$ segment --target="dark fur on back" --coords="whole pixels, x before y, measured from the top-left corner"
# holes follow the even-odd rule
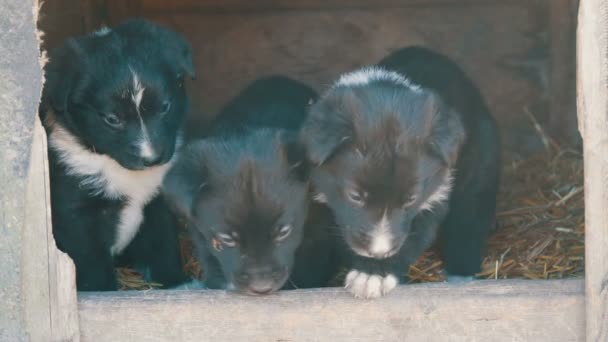
[[[316,97],[313,90],[302,84],[284,77],[274,76],[257,80],[242,91],[220,114],[208,138],[190,144],[167,178],[164,189],[177,208],[191,220],[190,231],[196,246],[199,261],[203,264],[205,283],[209,288],[227,288],[254,295],[272,292],[286,286],[311,287],[324,285],[333,273],[330,268],[329,226],[332,220],[323,220],[316,216],[313,222],[309,215],[309,192],[308,167],[303,150],[297,140],[297,130],[305,118],[308,102]],[[315,212],[324,213],[315,206]]]
[[[474,275],[480,268],[483,245],[489,231],[493,228],[500,162],[498,134],[495,123],[478,90],[456,64],[447,58],[424,48],[413,47],[400,50],[383,59],[377,67],[364,69],[342,76],[336,83],[312,108],[301,134],[311,160],[318,165],[312,176],[318,199],[327,203],[332,209],[345,241],[351,251],[352,269],[345,284],[356,296],[375,297],[384,294],[394,287],[396,278],[402,278],[408,267],[434,241],[440,226],[443,255],[449,275]]]
[[[176,33],[140,18],[126,22],[112,29],[104,29],[88,35],[70,39],[50,53],[50,60],[45,69],[46,80],[40,107],[40,114],[49,137],[49,150],[53,231],[58,247],[69,254],[76,264],[78,290],[115,290],[118,286],[114,269],[115,259],[120,258],[142,269],[154,281],[170,287],[187,279],[181,268],[175,219],[163,199],[156,196],[162,179],[177,149],[182,124],[187,108],[187,100],[183,82],[186,75],[194,76],[189,44]]]

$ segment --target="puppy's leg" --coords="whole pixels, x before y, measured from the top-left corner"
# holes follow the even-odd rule
[[[80,291],[114,291],[118,289],[117,283],[117,279],[113,264],[113,259],[110,254],[109,249],[104,247],[100,240],[94,235],[95,231],[92,227],[78,224],[74,224],[70,226],[55,227],[54,233],[59,249],[68,254],[75,263],[77,288]],[[90,234],[82,234],[90,231]]]
[[[103,212],[97,210],[95,204],[90,207],[86,206],[79,211],[66,206],[65,208],[58,206],[53,212],[53,232],[58,248],[69,255],[75,263],[77,288],[80,291],[113,291],[118,289],[117,279],[113,263],[113,258],[110,253],[109,248],[104,242],[108,240],[111,233],[106,227],[107,217],[103,217]]]
[[[471,280],[480,270],[485,242],[495,222],[495,195],[486,193],[469,196],[465,194],[456,194],[448,215],[443,225],[440,239],[442,256],[445,263],[445,268],[450,282],[459,282]]]
[[[206,288],[213,289],[220,289],[231,290],[233,289],[233,285],[227,282],[219,264],[217,260],[213,256],[209,255],[202,261],[203,271],[203,282]]]
[[[77,289],[80,291],[116,291],[118,288],[117,279],[113,263],[113,259],[109,252],[95,246],[88,246],[92,248],[85,252],[83,245],[80,250],[76,252],[68,253],[75,262],[76,270]]]
[[[201,233],[196,228],[189,224],[189,232],[195,247],[197,259],[201,265],[202,269],[202,273],[203,283],[206,288],[213,289],[230,289],[231,285],[227,282],[223,272],[219,263],[209,250],[207,241]]]
[[[437,206],[433,212],[422,212],[414,220],[408,237],[397,254],[385,259],[374,259],[353,255],[352,267],[346,277],[345,288],[357,298],[376,298],[385,295],[394,289],[398,284],[406,281],[408,268],[433,242],[437,233],[439,225],[447,211],[447,204]]]
[[[125,252],[130,258],[135,266],[144,272],[147,280],[160,283],[165,288],[169,288],[186,282],[190,280],[184,271],[182,266],[179,241],[178,236],[178,226],[177,221],[168,208],[160,196],[150,202],[144,209],[144,220],[138,233]]]
[[[455,282],[472,279],[474,275],[480,271],[486,239],[496,223],[495,217],[500,165],[498,144],[491,132],[484,132],[482,148],[478,152],[478,159],[461,166],[459,170],[467,181],[456,183],[450,199],[450,210],[442,227],[440,238],[440,245],[446,271],[448,275],[448,281]]]

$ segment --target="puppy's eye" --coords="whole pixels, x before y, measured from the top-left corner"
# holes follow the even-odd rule
[[[237,243],[234,237],[228,234],[220,233],[221,234],[217,234],[217,239],[224,245],[228,247],[232,247],[236,246]]]
[[[289,236],[292,230],[292,226],[290,225],[282,225],[278,230],[276,234],[275,241],[278,242],[282,241],[283,240]]]
[[[168,113],[171,107],[171,102],[167,101],[164,101],[161,106],[160,108],[160,112],[161,114],[165,114]]]
[[[367,197],[367,193],[365,192],[354,189],[349,189],[351,190],[347,190],[346,194],[349,201],[358,206],[364,206]]]
[[[122,128],[123,124],[123,121],[116,115],[112,113],[108,113],[104,115],[104,119],[105,123],[114,128]]]
[[[418,198],[417,195],[413,195],[407,199],[403,205],[403,208],[407,208],[411,206],[416,202]]]

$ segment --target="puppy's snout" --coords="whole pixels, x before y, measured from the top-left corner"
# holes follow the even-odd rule
[[[287,268],[275,268],[265,267],[263,268],[257,268],[242,272],[236,277],[242,288],[246,289],[249,293],[257,295],[267,294],[281,287],[287,276]]]
[[[351,238],[350,242],[351,246],[356,253],[363,256],[378,259],[382,259],[390,257],[397,253],[401,247],[400,238],[396,237],[389,231],[373,231],[357,230],[351,232]]]

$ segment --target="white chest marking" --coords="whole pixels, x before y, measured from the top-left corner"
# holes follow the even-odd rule
[[[67,174],[82,177],[81,184],[91,189],[92,195],[100,195],[110,199],[121,199],[125,201],[125,206],[121,212],[116,234],[116,239],[111,249],[113,255],[120,253],[131,241],[137,232],[143,218],[143,208],[157,193],[164,177],[171,165],[172,161],[166,164],[141,170],[130,170],[123,167],[113,159],[108,156],[91,152],[78,143],[77,139],[57,122],[49,136],[49,146],[58,153],[61,163],[66,166]]]

